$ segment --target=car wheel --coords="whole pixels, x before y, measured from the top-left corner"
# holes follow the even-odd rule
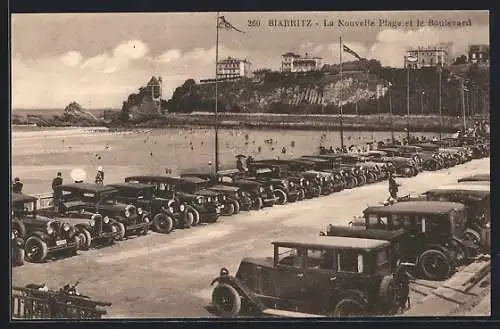
[[[466,229],[464,233],[464,237],[468,240],[473,242],[474,244],[479,245],[481,241],[481,235],[476,231],[472,229],[468,228],[469,229]]]
[[[253,205],[253,210],[259,210],[263,208],[263,201],[262,197],[258,197],[254,200]]]
[[[399,307],[398,302],[398,289],[396,281],[392,275],[389,275],[382,278],[379,294],[381,301],[382,311],[386,314],[392,314],[396,312]]]
[[[364,303],[352,298],[343,298],[336,304],[333,316],[338,317],[362,316],[366,315],[366,308]]]
[[[420,255],[418,263],[420,268],[427,279],[432,280],[441,280],[446,278],[450,275],[451,271],[451,266],[449,258],[442,251],[434,249],[429,249]]]
[[[305,199],[305,193],[304,189],[300,189],[299,192],[298,202],[299,201],[301,201]]]
[[[27,239],[25,246],[25,253],[26,259],[30,262],[41,262],[45,260],[47,256],[48,252],[48,247],[45,241],[40,238],[36,236],[32,236]]]
[[[253,202],[251,198],[247,197],[245,197],[244,200],[245,201],[241,203],[241,210],[246,211],[247,211],[251,210]]]
[[[278,198],[277,203],[279,205],[283,205],[287,203],[287,196],[285,192],[283,190],[279,189],[275,189],[274,192],[275,196]]]
[[[313,197],[317,197],[321,196],[322,192],[322,190],[321,186],[317,186],[317,187],[313,189]]]
[[[166,214],[164,213],[159,213],[154,216],[153,221],[153,230],[159,233],[169,234],[173,229],[174,227],[174,222],[172,218]]]
[[[188,228],[192,227],[195,221],[195,213],[191,210],[187,210],[184,216],[184,223],[183,228]]]
[[[139,230],[138,233],[140,235],[147,235],[149,231],[150,225],[150,221],[148,217],[144,217],[144,219],[143,220],[145,225],[144,228]]]
[[[118,232],[120,233],[115,236],[115,240],[123,240],[126,234],[126,229],[123,223],[119,222],[116,222],[116,223],[112,225],[115,226],[117,231]]]
[[[235,209],[234,214],[238,214],[239,213],[241,209],[240,202],[237,200],[233,200],[233,202]]]
[[[223,317],[229,317],[231,318],[237,316],[241,310],[241,298],[238,292],[232,286],[225,284],[218,284],[214,289],[212,293],[212,304],[216,309],[218,314]]]
[[[14,234],[16,238],[22,238],[24,239],[26,235],[26,230],[25,226],[20,220],[16,219],[15,218],[12,222],[12,231]]]
[[[78,236],[80,240],[80,246],[79,246],[81,250],[89,250],[91,246],[92,240],[91,234],[90,233],[87,229],[83,228],[82,228],[78,234]]]
[[[25,253],[24,249],[16,246],[15,245],[12,259],[13,261],[13,265],[16,266],[20,266],[24,265],[24,261]]]
[[[232,216],[235,212],[235,207],[233,202],[230,202],[226,204],[224,208],[224,215],[227,216]]]

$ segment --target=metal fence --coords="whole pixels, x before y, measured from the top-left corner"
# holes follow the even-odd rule
[[[101,319],[103,315],[107,314],[107,310],[102,307],[111,306],[111,303],[97,301],[93,301],[84,297],[78,296],[73,296],[63,293],[55,291],[41,291],[37,289],[33,289],[22,287],[12,287],[11,314],[13,320],[20,319]]]

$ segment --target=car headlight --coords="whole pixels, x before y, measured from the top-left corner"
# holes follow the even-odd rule
[[[222,200],[225,201],[226,200],[226,196],[222,196]]]
[[[182,213],[185,209],[185,205],[183,204],[182,203],[179,207],[179,208]]]
[[[202,199],[201,197],[197,199],[198,204],[202,204],[203,202],[203,197]]]
[[[306,186],[308,186],[310,185],[310,181],[308,179],[306,182],[305,180]]]
[[[63,226],[63,230],[66,231],[66,232],[70,230],[70,225],[68,223],[64,223]]]
[[[54,233],[54,229],[50,226],[48,226],[47,229],[47,234],[51,235],[52,234]]]
[[[211,202],[212,200],[211,196],[210,198],[209,196],[207,199],[208,202]]]
[[[259,187],[259,192],[263,193],[264,192],[264,188],[262,187],[263,186]]]
[[[139,207],[137,210],[137,213],[140,215],[142,215],[143,211],[143,209]]]
[[[90,221],[89,219],[89,224],[90,226],[94,226],[95,224],[95,220],[91,219]]]
[[[290,182],[290,187],[293,188],[295,184],[292,182]]]
[[[169,207],[168,208],[169,212],[172,213],[174,212],[174,208],[171,206]]]
[[[103,218],[103,222],[106,224],[108,224],[110,220],[108,216],[106,216]]]

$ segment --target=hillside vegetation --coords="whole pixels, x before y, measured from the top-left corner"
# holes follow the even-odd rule
[[[375,60],[368,62],[350,62],[343,65],[343,77],[341,86],[338,65],[325,66],[323,71],[300,74],[284,74],[277,72],[265,72],[256,79],[244,79],[237,81],[218,83],[218,108],[219,112],[253,113],[322,114],[338,114],[342,103],[344,114],[362,114],[389,113],[389,99],[392,103],[393,114],[406,114],[407,72],[403,69],[380,67]],[[461,115],[462,109],[460,90],[461,86],[460,77],[468,80],[467,84],[470,90],[474,89],[474,102],[471,95],[466,101],[476,113],[489,113],[489,66],[465,65],[451,66],[442,72],[442,114],[452,116]],[[215,107],[215,84],[197,84],[193,79],[189,79],[181,86],[177,88],[165,105],[168,112],[186,113],[197,112],[213,112]],[[417,70],[410,70],[410,113],[421,114],[423,101],[424,113],[438,115],[438,72],[433,68]],[[383,86],[381,92],[377,93],[377,85]]]

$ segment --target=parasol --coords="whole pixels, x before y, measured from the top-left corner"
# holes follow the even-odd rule
[[[80,168],[76,168],[72,170],[70,174],[71,178],[76,182],[77,181],[83,181],[86,179],[87,175],[85,170]]]
[[[235,156],[237,157],[235,158],[239,158],[237,159],[242,158],[246,158],[246,156],[241,154],[239,154]]]

